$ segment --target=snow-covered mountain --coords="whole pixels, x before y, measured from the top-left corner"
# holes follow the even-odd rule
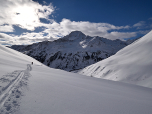
[[[89,66],[79,71],[77,71],[81,74],[95,77],[112,80],[117,81],[121,81],[134,84],[141,85],[147,87],[152,87],[152,31],[149,32],[149,33],[135,42],[119,51],[114,55],[102,61],[95,64]]]
[[[79,31],[73,31],[68,35],[64,37],[54,41],[53,42],[47,41],[42,42],[26,46],[20,45],[22,46],[16,45],[14,45],[10,48],[12,48],[28,55],[34,58],[48,66],[53,68],[62,69],[68,71],[74,70],[76,69],[80,69],[97,62],[106,58],[114,54],[119,50],[131,43],[131,40],[130,42],[126,42],[119,40],[113,40],[113,41],[108,39],[96,36],[94,37],[87,36],[81,32]]]
[[[44,65],[30,57],[21,53],[6,47],[0,45],[0,114],[152,114],[152,88],[141,87],[139,86],[106,80],[89,77],[74,73],[67,72],[62,70],[50,68]],[[30,62],[34,62],[33,66]]]

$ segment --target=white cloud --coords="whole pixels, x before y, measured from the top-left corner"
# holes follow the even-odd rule
[[[75,21],[71,21],[68,19],[64,19],[59,23],[55,22],[55,20],[52,24],[45,26],[48,28],[43,31],[49,34],[49,35],[53,37],[58,38],[58,36],[64,36],[68,34],[72,31],[78,30],[83,32],[84,34],[92,36],[98,36],[108,38],[113,40],[116,39],[121,39],[133,37],[137,34],[134,32],[130,32],[126,33],[122,32],[108,32],[110,31],[123,29],[127,29],[131,27],[127,25],[128,26],[116,26],[111,24],[105,23],[93,23],[86,21],[81,21],[77,22]]]
[[[117,30],[126,29],[130,28],[130,26],[116,26],[111,24],[105,23],[93,23],[86,21],[79,21],[79,22],[68,20],[70,19],[64,19],[59,23],[52,21],[53,22],[49,24],[45,24],[46,29],[43,29],[45,30],[38,33],[34,32],[30,33],[24,33],[18,36],[16,35],[9,35],[9,40],[4,41],[7,43],[16,44],[30,44],[36,42],[47,40],[54,40],[54,38],[57,39],[64,36],[69,34],[72,31],[78,30],[83,32],[84,34],[92,36],[98,36],[107,38],[112,40],[119,39],[123,40],[124,38],[128,38],[136,36],[136,32],[117,32]],[[5,38],[7,39],[6,36]]]
[[[141,28],[145,27],[146,23],[145,21],[141,21],[137,23],[132,26],[135,27],[138,29],[143,29]]]
[[[48,40],[54,40],[69,34],[72,31],[78,30],[83,32],[84,34],[92,36],[98,36],[103,37],[114,40],[117,39],[121,39],[128,38],[136,36],[136,32],[117,32],[116,30],[124,29],[128,29],[130,27],[128,26],[115,26],[111,24],[105,23],[91,23],[87,21],[78,21],[80,22],[71,21],[68,19],[64,19],[59,23],[58,23],[54,21],[53,20],[52,24],[47,24],[45,25],[46,29],[45,30],[38,33],[34,32],[30,33],[27,32],[20,35],[12,35],[14,34],[8,35],[3,33],[1,34],[0,35],[4,39],[5,39],[5,43],[8,44],[14,45],[15,43],[16,45],[23,44],[31,44],[37,42]],[[4,40],[3,42],[2,39],[0,43],[2,44],[2,41],[4,44]],[[108,32],[111,31],[113,32]]]
[[[1,25],[0,28],[0,32],[13,32],[14,30],[15,29],[11,26],[13,25]]]
[[[140,33],[138,34],[143,34],[144,35],[151,31],[152,30],[142,30],[138,32]]]
[[[135,29],[140,29],[141,32],[141,30],[144,31],[148,30],[148,31],[152,29],[152,21],[151,23],[152,18],[147,19],[151,21],[146,21],[148,22],[144,21],[141,21],[133,25],[133,27],[137,28]],[[145,33],[146,33],[146,32],[145,31]]]
[[[38,33],[33,32],[31,33],[24,33],[20,35],[9,34],[9,35],[5,33],[0,33],[0,44],[11,45],[22,45],[35,43],[37,42],[49,40],[49,41],[56,40],[54,39],[48,35],[44,36],[45,33],[42,32]]]
[[[8,45],[15,44],[15,42],[13,42],[13,40],[12,36],[8,35],[4,33],[0,33],[0,44],[4,45]]]
[[[31,0],[2,0],[0,4],[1,11],[0,12],[0,25],[8,24],[9,25],[17,25],[21,27],[22,28],[29,30],[33,30],[36,28],[34,27],[44,26],[46,25],[40,22],[40,18],[44,18],[49,20],[48,17],[54,10],[53,6],[50,4],[49,6],[43,5],[43,6],[36,2],[34,2]]]
[[[37,32],[34,32],[30,33],[23,33],[22,35],[18,36],[18,40],[22,41],[27,40],[29,40],[31,44],[32,41],[32,43],[35,42],[43,41],[47,40],[51,41],[54,40],[51,36],[47,35],[44,36],[45,33],[43,32],[35,33]]]
[[[114,39],[112,40],[116,39],[119,39],[124,40],[122,39],[134,37],[138,34],[135,32],[119,32],[116,31],[112,32],[108,34],[107,34],[104,36],[110,39]]]
[[[0,39],[3,40],[10,40],[11,38],[11,36],[4,33],[0,33]]]

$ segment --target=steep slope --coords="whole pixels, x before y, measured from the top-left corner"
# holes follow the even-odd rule
[[[11,79],[16,76],[17,78],[13,79],[9,85],[1,92],[0,97],[0,114],[61,114],[120,114],[151,114],[152,110],[151,105],[152,107],[152,89],[123,83],[106,80],[101,80],[94,78],[84,76],[77,74],[55,69],[50,68],[45,66],[29,57],[18,52],[12,50],[3,46],[0,46],[0,54],[1,52],[0,61],[1,71],[7,72],[15,68],[15,71],[11,73],[3,75],[1,72],[2,79],[0,77],[0,84],[8,83],[4,79]],[[28,64],[33,60],[34,65]],[[8,71],[4,70],[7,69]]]
[[[76,69],[80,69],[97,62],[106,58],[114,54],[119,50],[128,45],[128,43],[118,40],[114,40],[114,41],[106,39],[107,38],[97,37],[99,36],[93,37],[87,36],[81,32],[79,31],[73,31],[68,35],[64,37],[52,42],[46,41],[31,45],[25,46],[15,46],[15,45],[10,48],[12,48],[19,51],[24,53],[34,58],[48,66],[53,68],[62,69],[68,71],[74,70]]]
[[[141,38],[139,40],[128,46],[119,51],[114,55],[102,61],[87,67],[79,71],[77,71],[81,74],[95,77],[112,80],[117,81],[121,81],[134,84],[140,85],[148,87],[152,87],[152,50],[151,52],[152,46],[152,31],[148,33],[148,34]]]

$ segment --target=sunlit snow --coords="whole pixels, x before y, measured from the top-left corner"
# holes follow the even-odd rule
[[[50,68],[27,56],[6,47],[0,46],[0,81],[1,86],[0,87],[1,91],[0,96],[0,114],[8,114],[6,113],[13,114],[151,114],[152,112],[152,96],[151,98],[152,93],[152,89],[123,83],[121,82],[117,82],[85,76],[77,74]],[[35,63],[32,66],[31,62]]]

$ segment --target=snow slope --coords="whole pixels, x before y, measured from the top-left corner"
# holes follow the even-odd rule
[[[125,82],[139,85],[152,88],[152,32],[151,30],[148,34],[141,38],[139,40],[128,46],[119,51],[114,55],[108,58],[103,61],[97,63],[87,67],[82,70],[79,71],[80,74],[96,77],[106,79],[117,81],[121,81]]]
[[[1,92],[0,97],[0,114],[102,114],[151,114],[152,112],[152,96],[151,98],[152,93],[152,89],[124,83],[120,82],[116,82],[102,79],[100,80],[96,78],[88,77],[81,75],[60,70],[50,68],[46,66],[42,65],[38,62],[27,56],[20,53],[7,48],[3,46],[0,46],[0,54],[1,52],[0,60],[1,72],[2,70],[0,82],[4,88]],[[31,61],[33,61],[35,65],[30,65]],[[9,84],[8,83],[9,80],[11,80]]]
[[[8,72],[11,72],[17,69],[19,70],[20,69],[26,69],[26,65],[31,63],[32,61],[36,64],[41,64],[41,63],[34,59],[28,56],[24,56],[26,55],[20,53],[20,52],[15,51],[12,49],[7,48],[1,45],[0,46],[0,74],[1,72],[0,77],[4,74]]]

